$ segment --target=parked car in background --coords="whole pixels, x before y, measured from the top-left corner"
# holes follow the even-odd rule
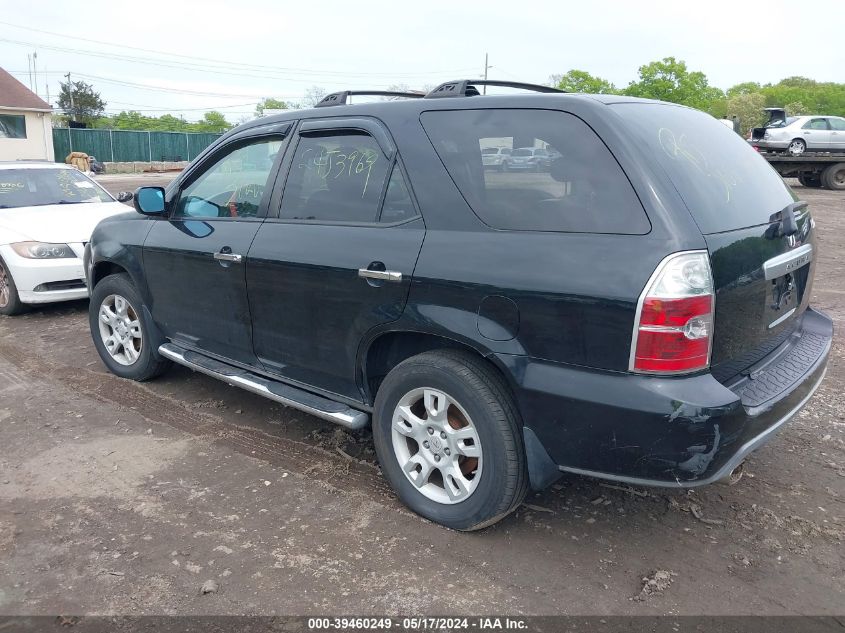
[[[753,128],[751,140],[752,145],[761,149],[776,150],[784,150],[795,157],[811,151],[837,152],[845,152],[845,118],[834,116],[786,116],[775,118],[762,128]]]
[[[109,371],[140,382],[161,374],[174,362],[354,430],[370,423],[382,473],[404,502],[421,515],[454,529],[473,530],[492,524],[519,506],[529,489],[543,489],[567,471],[631,484],[688,488],[737,477],[744,459],[791,419],[817,390],[825,371],[833,334],[832,319],[810,306],[818,243],[810,210],[746,141],[706,113],[680,106],[613,95],[564,94],[546,86],[527,86],[540,94],[481,96],[473,79],[444,83],[424,98],[345,105],[347,93],[328,95],[316,109],[293,111],[243,124],[218,139],[167,187],[141,187],[133,199],[138,213],[108,218],[98,225],[85,252],[86,275],[92,291],[89,319],[93,343]],[[541,167],[549,146],[560,152],[547,171],[485,175],[482,149],[504,138],[520,139],[511,157],[525,169]]]
[[[507,170],[510,163],[510,157],[512,152],[512,148],[502,147],[487,147],[481,149],[482,163],[485,168],[495,168],[501,170]]]
[[[547,149],[539,148],[526,147],[514,149],[512,153],[509,168],[516,170],[531,170],[535,171],[548,170],[550,163],[549,153]]]
[[[11,315],[19,313],[29,304],[33,304],[84,298],[88,295],[82,263],[83,249],[98,222],[107,217],[127,211],[127,207],[116,200],[98,184],[72,166],[52,163],[0,162],[0,314]]]

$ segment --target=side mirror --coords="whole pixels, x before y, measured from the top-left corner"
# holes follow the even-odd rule
[[[165,192],[163,187],[139,187],[134,194],[134,206],[137,212],[146,215],[155,216],[165,214]]]
[[[128,191],[123,191],[118,193],[116,197],[118,201],[124,203],[132,200],[134,196],[132,192]]]

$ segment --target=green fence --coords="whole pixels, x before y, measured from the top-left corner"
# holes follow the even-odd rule
[[[53,128],[54,156],[56,162],[64,162],[67,155],[74,151],[78,151],[95,156],[100,162],[117,162],[186,161],[192,160],[217,138],[220,134],[204,133],[157,132],[115,130]]]

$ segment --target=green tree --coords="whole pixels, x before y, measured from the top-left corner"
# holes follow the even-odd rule
[[[592,94],[618,94],[618,90],[614,84],[607,80],[600,77],[594,76],[587,72],[581,70],[573,69],[564,74],[553,75],[549,78],[552,86],[568,92]]]
[[[729,98],[742,95],[761,92],[761,85],[756,82],[742,82],[744,83],[737,84],[733,86],[726,91],[726,96]]]
[[[751,128],[761,126],[765,122],[766,118],[763,108],[765,107],[765,98],[763,94],[759,93],[743,93],[727,98],[727,116],[731,118],[736,115],[740,123],[741,130],[743,135],[747,134]]]
[[[60,82],[60,93],[58,99],[58,105],[69,117],[73,121],[89,124],[103,114],[106,103],[101,98],[99,93],[94,90],[93,86],[83,81]]]
[[[799,101],[788,103],[783,107],[789,116],[798,116],[811,114],[810,109],[806,105]]]
[[[669,56],[662,60],[643,65],[638,70],[639,80],[630,83],[624,91],[627,95],[661,100],[685,105],[707,111],[714,110],[719,102],[724,99],[724,93],[718,88],[709,85],[706,75],[699,71],[690,72],[684,61]]]
[[[233,127],[231,123],[228,122],[223,114],[217,111],[210,111],[205,113],[203,119],[194,125],[195,127],[194,131],[202,132],[221,133]]]
[[[269,97],[264,99],[255,106],[255,116],[260,117],[264,116],[264,110],[268,109],[272,110],[279,109],[288,109],[292,107],[286,102],[279,99]]]

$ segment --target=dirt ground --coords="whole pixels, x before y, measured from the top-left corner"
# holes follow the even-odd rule
[[[845,321],[845,194],[795,187],[811,204],[821,238],[813,303],[836,318],[838,332],[825,383],[807,408],[776,438],[750,458],[741,484],[688,491],[629,489],[569,475],[492,528],[471,535],[452,532],[417,517],[397,502],[378,471],[369,432],[352,433],[179,367],[147,385],[124,381],[106,373],[89,340],[86,301],[45,307],[18,318],[0,318],[0,614],[510,614],[842,614],[845,601]],[[136,187],[138,178],[104,178],[112,191]],[[201,586],[214,579],[218,591],[203,595]]]

